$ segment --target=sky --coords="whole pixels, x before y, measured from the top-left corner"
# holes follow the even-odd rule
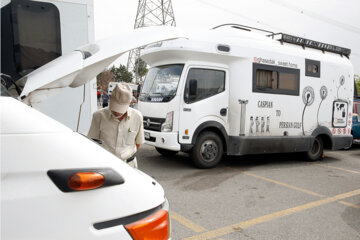
[[[177,27],[190,30],[199,29],[209,29],[215,26],[226,23],[235,23],[264,29],[276,32],[282,32],[348,48],[352,50],[350,58],[353,63],[356,74],[360,75],[360,0],[302,0],[300,1],[290,0],[181,0],[172,0],[172,3]],[[138,0],[94,0],[95,39],[97,40],[110,37],[119,31],[123,32],[134,28]],[[127,54],[114,63],[117,65],[122,64],[126,65],[127,61]]]

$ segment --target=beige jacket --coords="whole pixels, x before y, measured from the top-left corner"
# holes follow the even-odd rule
[[[144,137],[143,119],[142,115],[139,111],[132,108],[128,108],[127,115],[122,121],[120,121],[112,116],[111,112],[108,107],[100,110],[94,113],[90,129],[88,135],[89,138],[99,139],[103,141],[103,147],[117,156],[121,159],[125,160],[131,157],[137,151],[136,144],[142,144],[145,142]],[[132,166],[137,167],[136,159],[129,164]]]

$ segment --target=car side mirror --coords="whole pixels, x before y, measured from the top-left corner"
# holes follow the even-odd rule
[[[197,80],[195,79],[191,79],[189,83],[189,97],[190,99],[194,99],[196,97],[197,91]]]

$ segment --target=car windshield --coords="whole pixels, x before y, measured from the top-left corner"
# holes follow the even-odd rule
[[[150,69],[146,76],[142,90],[140,96],[140,101],[151,102],[167,102],[171,100],[176,94],[177,88],[181,75],[184,66],[182,63],[177,65],[170,65],[155,67]]]

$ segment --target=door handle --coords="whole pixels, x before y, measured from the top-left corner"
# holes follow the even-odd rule
[[[220,111],[220,115],[222,116],[226,116],[227,114],[227,108],[222,108]]]

